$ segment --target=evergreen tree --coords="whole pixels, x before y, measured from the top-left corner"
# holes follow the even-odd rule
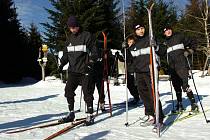
[[[28,45],[27,58],[29,59],[27,59],[28,70],[27,72],[29,76],[33,77],[40,80],[41,78],[41,69],[37,60],[39,56],[39,48],[43,47],[42,46],[42,42],[40,33],[39,33],[37,28],[35,24],[31,23],[29,30]]]
[[[108,48],[121,48],[122,35],[121,24],[118,17],[116,16],[119,14],[120,10],[117,6],[119,3],[119,1],[109,0],[97,0],[96,2],[92,4],[91,8],[88,9],[90,10],[84,10],[82,15],[80,15],[81,21],[83,21],[82,27],[91,32],[96,34],[98,40],[103,40],[102,31],[108,34]],[[100,44],[99,43],[99,47],[104,45]]]
[[[82,28],[85,30],[89,31],[96,34],[96,36],[100,34],[101,31],[107,31],[114,42],[119,39],[120,24],[116,16],[119,11],[120,10],[115,8],[118,2],[114,2],[113,0],[94,0],[90,1],[84,0],[59,0],[61,1],[50,0],[51,4],[54,6],[55,10],[47,9],[46,9],[50,15],[50,17],[49,17],[52,21],[52,23],[43,23],[44,27],[46,28],[47,32],[45,32],[46,37],[45,39],[49,46],[57,51],[62,49],[65,45],[65,40],[69,33],[69,29],[66,25],[67,20],[70,15],[75,15],[78,19]],[[112,44],[116,44],[118,43],[114,43]]]
[[[0,38],[1,46],[0,44],[1,49],[0,60],[1,61],[0,80],[2,80],[6,82],[16,82],[20,80],[24,74],[25,65],[25,56],[24,52],[25,48],[25,35],[22,28],[21,27],[18,19],[17,18],[16,8],[15,7],[12,0],[1,0],[0,3]]]
[[[71,0],[58,0],[60,1],[54,0],[49,0],[54,8],[54,10],[45,8],[46,10],[49,14],[50,15],[49,18],[51,21],[51,23],[42,23],[42,24],[46,30],[45,35],[44,41],[47,43],[50,48],[55,50],[56,52],[63,49],[63,46],[65,46],[66,37],[68,36],[68,29],[66,23],[70,13],[74,13],[73,1]]]

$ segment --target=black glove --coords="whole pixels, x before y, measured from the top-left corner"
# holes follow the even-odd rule
[[[187,55],[191,54],[187,51],[184,51],[184,56],[187,57],[189,56]]]
[[[171,81],[172,81],[172,79],[170,75],[168,80]]]
[[[187,57],[189,56],[187,55],[193,54],[194,51],[191,49],[186,49],[188,50],[184,51],[184,56]]]
[[[119,52],[118,51],[115,53],[115,57],[118,57],[119,56]]]
[[[193,52],[193,49],[188,49],[188,52],[191,54],[193,54],[194,50]]]
[[[122,48],[128,48],[128,46],[127,42],[124,41],[122,44]]]
[[[91,72],[92,70],[93,72],[93,68],[94,64],[93,62],[89,62],[85,68],[85,73],[87,73],[87,74]]]
[[[63,66],[60,65],[57,71],[60,73],[64,72],[63,71]]]
[[[155,40],[153,39],[152,38],[151,45],[153,46],[157,46],[157,44]]]

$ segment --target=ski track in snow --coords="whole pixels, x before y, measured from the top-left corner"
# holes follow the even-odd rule
[[[22,128],[38,124],[60,118],[67,114],[68,109],[66,100],[64,96],[64,90],[65,84],[60,82],[60,80],[53,77],[46,77],[46,81],[35,82],[29,78],[24,79],[21,84],[11,85],[0,83],[0,92],[1,96],[0,105],[0,140],[41,140],[45,138],[68,125],[69,124],[65,124],[49,127],[47,128],[35,129],[19,133],[11,134],[5,134],[4,132],[18,128]],[[108,112],[102,114],[99,110],[99,115],[95,120],[95,124],[91,126],[79,126],[60,136],[55,138],[55,140],[123,140],[169,140],[186,140],[190,139],[195,140],[209,140],[210,134],[210,124],[207,124],[202,113],[189,119],[178,122],[166,127],[165,131],[161,134],[161,138],[158,138],[157,134],[152,132],[152,127],[141,127],[140,125],[139,117],[144,117],[144,108],[142,105],[138,107],[129,107],[128,118],[128,123],[131,125],[127,127],[124,125],[126,120],[125,107],[126,94],[125,89],[125,85],[121,84],[120,86],[114,86],[110,83],[110,90],[113,114],[112,118]],[[210,79],[209,75],[203,78],[200,77],[202,72],[196,70],[194,76],[199,96],[203,104],[204,110],[210,109],[210,99],[209,95],[210,89],[209,83]],[[172,100],[170,85],[169,81],[159,81],[160,97],[163,107],[164,113],[168,114],[172,108]],[[79,109],[80,103],[80,95],[81,89],[79,85],[76,91],[75,104],[75,110]],[[85,117],[86,115],[84,112],[85,105],[82,99],[81,112],[76,113],[76,118]],[[183,95],[183,101],[184,107],[188,110],[190,110],[190,104],[184,92]],[[97,90],[95,90],[94,97],[94,108],[96,111],[98,97]],[[164,121],[168,122],[172,121],[176,117],[166,117]],[[196,95],[192,81],[192,79],[188,82]],[[106,95],[106,99],[107,109],[109,109],[108,102],[108,95]],[[210,111],[206,112],[207,119],[210,119]],[[173,89],[173,98],[176,99],[175,93]],[[130,94],[128,98],[132,98]],[[199,103],[200,111],[202,111]],[[105,94],[106,93],[106,86],[105,89]]]

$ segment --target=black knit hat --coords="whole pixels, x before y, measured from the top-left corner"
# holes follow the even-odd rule
[[[145,28],[144,24],[140,23],[136,23],[135,25],[134,23],[133,29],[136,30],[141,27],[144,27]]]
[[[79,24],[75,16],[71,16],[68,18],[67,25],[70,27],[79,27]]]
[[[166,26],[163,31],[164,32],[170,29],[172,30],[171,26]]]

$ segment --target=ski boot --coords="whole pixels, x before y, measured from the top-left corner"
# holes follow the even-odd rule
[[[163,122],[160,122],[159,125],[160,132],[164,130],[164,126],[165,126]],[[158,127],[155,123],[155,125],[152,130],[155,134],[156,133],[158,132]]]
[[[145,120],[145,121],[140,123],[140,126],[145,127],[150,126],[154,126],[155,122],[155,118],[153,116],[149,115],[148,116],[147,120]]]
[[[129,102],[129,106],[137,106],[138,104],[140,99],[138,98],[134,98],[133,100]]]
[[[175,107],[176,107],[175,110],[171,111],[176,114],[182,113],[184,109],[182,103],[182,92],[180,91],[176,91],[177,103]]]
[[[99,103],[100,110],[103,112],[107,111],[105,109],[105,103]]]
[[[72,111],[71,110],[69,114],[68,112],[68,115],[64,117],[57,121],[60,123],[64,123],[73,122],[75,118],[75,113]]]
[[[198,107],[199,106],[195,103],[195,99],[193,93],[191,89],[188,89],[187,95],[191,103],[191,109],[190,114],[198,113],[199,112]]]
[[[184,108],[181,102],[178,102],[176,106],[175,105],[176,109],[175,112],[178,113],[182,113],[184,110]]]
[[[89,114],[86,118],[85,125],[88,126],[94,124],[94,118],[93,114]]]
[[[191,109],[190,114],[194,114],[199,112],[199,109],[197,104],[196,103],[192,103],[194,104],[191,104]]]
[[[88,126],[94,124],[94,118],[93,113],[93,109],[92,105],[87,108],[88,116],[86,118],[85,125]]]

